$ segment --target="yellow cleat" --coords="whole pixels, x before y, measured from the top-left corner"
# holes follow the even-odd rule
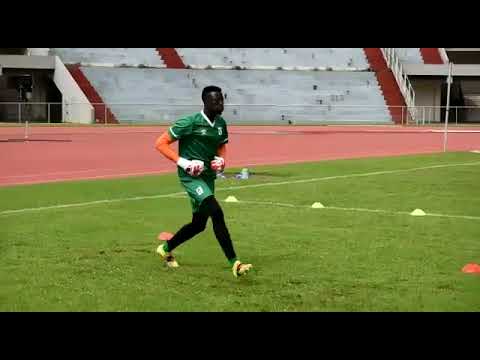
[[[242,276],[244,275],[253,267],[252,264],[243,264],[239,261],[237,260],[234,264],[232,268],[233,275],[236,277]]]
[[[166,252],[163,247],[163,243],[162,245],[159,245],[156,251],[165,261],[167,266],[171,268],[175,268],[179,267],[179,265],[171,252]]]

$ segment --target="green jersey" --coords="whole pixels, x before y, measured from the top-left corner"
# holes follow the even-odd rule
[[[217,116],[212,123],[202,110],[201,112],[179,119],[169,128],[169,132],[172,138],[179,140],[179,156],[189,160],[202,160],[205,165],[205,169],[199,178],[212,179],[216,178],[216,173],[210,167],[210,163],[217,154],[218,147],[228,142],[228,134],[226,122],[221,116]],[[178,167],[178,174],[181,179],[190,177],[182,168]]]

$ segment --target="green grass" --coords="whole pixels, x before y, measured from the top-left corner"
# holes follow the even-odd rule
[[[254,264],[254,270],[246,277],[237,279],[233,277],[209,225],[205,232],[176,250],[180,269],[167,269],[154,252],[157,245],[156,235],[163,230],[174,231],[190,219],[190,206],[186,198],[151,198],[6,214],[1,211],[175,193],[182,190],[174,174],[111,180],[69,182],[0,188],[0,311],[480,311],[480,276],[462,274],[461,269],[468,262],[480,262],[480,219],[433,217],[414,217],[397,212],[409,212],[416,208],[432,213],[480,217],[480,154],[449,153],[448,154],[318,162],[279,166],[256,167],[250,180],[242,181],[230,179],[217,181],[217,198],[222,199],[234,194],[239,200],[266,201],[296,205],[292,207],[246,203],[222,203],[239,258]],[[346,177],[328,180],[226,190],[221,188],[237,186],[383,171],[479,161],[475,166],[454,166],[361,177]],[[316,200],[327,206],[390,210],[385,213],[308,208]]]

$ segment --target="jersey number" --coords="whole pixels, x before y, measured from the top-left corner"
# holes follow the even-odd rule
[[[222,128],[220,127],[218,127],[218,134],[221,135],[222,135]]]
[[[202,195],[204,192],[203,188],[200,186],[198,186],[195,191],[197,191],[195,192],[199,195]]]

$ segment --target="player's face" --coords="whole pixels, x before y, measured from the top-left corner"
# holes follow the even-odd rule
[[[224,101],[223,94],[219,92],[211,92],[209,93],[208,93],[205,99],[205,106],[208,111],[219,115],[223,113],[224,109]]]

